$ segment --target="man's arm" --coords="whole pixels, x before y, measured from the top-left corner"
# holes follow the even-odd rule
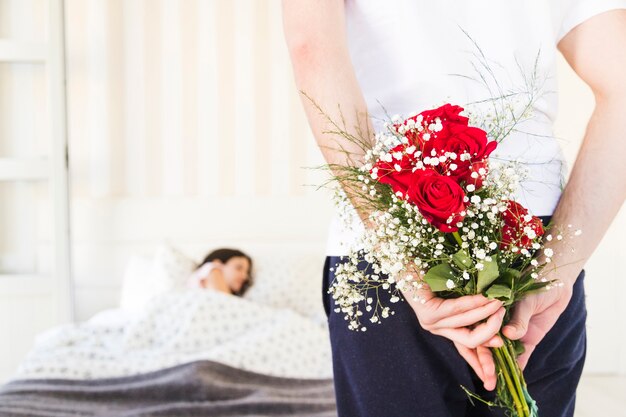
[[[572,170],[570,178],[553,216],[553,222],[568,231],[567,225],[583,229],[583,236],[571,240],[574,252],[563,246],[563,241],[552,241],[556,255],[554,265],[563,265],[563,278],[575,280],[586,262],[597,247],[626,198],[626,120],[626,10],[615,10],[598,15],[575,28],[558,44],[558,48],[573,69],[591,88],[595,96],[596,106],[588,124],[585,136]]]
[[[528,297],[516,306],[511,325],[504,328],[505,335],[513,339],[521,339],[528,350],[518,359],[523,368],[534,348],[552,327],[569,302],[573,285],[584,265],[597,247],[626,198],[626,88],[626,10],[614,10],[595,16],[576,27],[559,42],[558,48],[573,69],[591,88],[595,97],[596,104],[569,179],[552,218],[555,229],[551,229],[551,234],[556,237],[559,229],[573,235],[574,230],[580,228],[583,233],[580,237],[555,239],[545,244],[555,252],[550,265],[543,272],[548,279],[558,278],[566,284],[563,288]]]
[[[297,87],[312,99],[330,119],[342,125],[342,116],[345,123],[341,128],[356,137],[370,140],[374,132],[367,112],[367,107],[348,52],[344,8],[344,2],[335,0],[285,0],[283,4],[283,22],[286,41],[290,55]],[[310,127],[324,157],[328,164],[351,165],[363,163],[364,154],[359,146],[347,140],[338,140],[338,136],[325,133],[325,131],[336,130],[305,95],[300,95]],[[360,205],[356,196],[345,190],[356,208]],[[366,225],[369,213],[358,211],[359,215]],[[352,162],[348,160],[346,154],[339,147],[351,154]],[[339,175],[341,171],[333,170],[333,175]]]

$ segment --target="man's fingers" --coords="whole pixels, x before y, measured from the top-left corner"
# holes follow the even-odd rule
[[[486,322],[478,324],[475,328],[471,329],[466,328],[456,329],[464,333],[463,337],[465,345],[469,347],[476,347],[481,345],[493,338],[493,336],[497,334],[500,329],[506,311],[504,307],[500,307],[497,311],[488,318]]]
[[[477,356],[482,368],[484,376],[484,380],[483,380],[485,389],[490,390],[495,389],[497,382],[496,372],[495,368],[495,364],[491,350],[489,348],[478,346],[476,349]]]
[[[443,336],[460,343],[470,348],[475,348],[480,345],[482,345],[491,339],[498,333],[505,313],[505,307],[501,307],[497,312],[490,316],[487,322],[479,324],[476,328],[470,329],[465,327],[457,328],[443,328],[431,330],[431,333]]]
[[[481,294],[476,294],[478,295],[464,296],[453,299],[447,299],[443,300],[439,298],[437,299],[438,303],[432,303],[432,311],[428,312],[431,324],[447,317],[457,315],[488,304],[491,300]]]
[[[504,343],[501,337],[497,335],[496,335],[486,342],[481,345],[484,347],[500,347],[504,346]]]
[[[469,364],[476,374],[483,382],[484,388],[491,391],[496,388],[497,382],[497,378],[495,370],[495,365],[491,351],[489,348],[479,347],[475,349],[471,349],[455,341],[454,344],[461,355],[465,360]]]
[[[498,300],[494,300],[481,306],[462,313],[444,318],[431,325],[431,328],[435,329],[440,328],[453,328],[469,326],[478,322],[492,315],[502,306],[502,302]]]
[[[512,310],[512,319],[503,328],[503,332],[505,336],[512,340],[517,340],[523,337],[528,330],[528,324],[533,314],[533,309],[531,305],[522,301],[514,306]]]
[[[479,378],[485,383],[485,379],[482,366],[478,358],[476,351],[456,342],[453,342],[457,349],[461,355],[472,368]]]

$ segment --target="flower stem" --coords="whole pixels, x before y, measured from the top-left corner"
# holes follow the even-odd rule
[[[502,350],[506,349],[506,346],[501,348],[493,348],[499,366],[505,379],[508,390],[514,402],[517,413],[519,417],[525,417],[528,415],[523,413],[523,409],[521,404],[521,400],[517,391],[511,379],[510,373],[505,360],[504,359]]]
[[[508,364],[513,380],[525,414],[523,415],[529,415],[529,410],[528,405],[525,398],[520,381],[521,379],[523,382],[523,376],[516,362],[512,356],[511,349],[511,343],[503,337],[501,336],[504,341],[505,339],[505,345],[503,349],[502,348],[502,353]]]
[[[461,248],[462,246],[462,240],[458,232],[459,231],[454,231],[456,232],[452,232],[452,234],[459,245]]]

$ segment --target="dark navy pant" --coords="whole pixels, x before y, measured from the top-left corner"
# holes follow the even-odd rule
[[[344,258],[329,255],[324,265],[323,298],[327,316],[332,348],[335,391],[339,417],[460,417],[505,416],[502,409],[490,409],[480,401],[470,402],[461,385],[489,400],[493,399],[495,391],[485,391],[482,382],[458,352],[452,341],[422,329],[411,307],[404,301],[393,304],[389,303],[387,291],[378,291],[383,305],[391,306],[395,314],[382,320],[380,325],[369,322],[365,306],[362,323],[368,328],[364,333],[350,330],[342,312],[334,312],[335,302],[327,291],[334,278],[334,272],[329,270]],[[570,303],[549,332],[534,350],[524,371],[530,395],[538,402],[540,417],[573,417],[576,392],[586,355],[586,312],[583,269],[577,279]],[[362,262],[359,267],[366,268],[366,263]]]

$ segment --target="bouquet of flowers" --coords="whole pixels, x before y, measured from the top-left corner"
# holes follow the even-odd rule
[[[391,303],[401,301],[402,293],[427,286],[439,297],[450,298],[478,294],[502,301],[507,311],[504,320],[509,319],[509,310],[517,301],[534,292],[547,290],[562,283],[541,277],[541,271],[553,256],[552,251],[541,244],[543,239],[551,240],[541,220],[514,200],[519,181],[524,177],[523,167],[513,162],[503,163],[491,160],[490,156],[499,143],[510,131],[511,121],[502,116],[497,120],[470,121],[462,107],[447,103],[439,107],[403,118],[397,117],[385,124],[386,131],[376,133],[374,142],[361,141],[365,163],[351,166],[329,166],[335,173],[330,180],[340,185],[335,195],[337,205],[348,209],[343,214],[348,225],[355,208],[369,213],[369,223],[361,238],[359,249],[352,249],[347,261],[335,266],[335,279],[329,290],[339,307],[335,311],[345,314],[349,328],[356,331],[367,330],[362,321],[364,311],[370,314],[369,322],[378,324],[392,313],[391,306],[385,306],[366,295],[371,288],[389,290]],[[524,350],[520,342],[509,340],[499,331],[503,347],[492,348],[497,375],[496,402],[487,404],[507,408],[512,416],[523,417],[537,416],[537,405],[529,395],[523,374],[515,359]],[[356,267],[363,258],[372,266],[373,273],[367,274]],[[357,139],[335,124],[335,133],[352,140]],[[346,194],[358,197],[360,207],[355,207]],[[485,129],[475,126],[481,123]],[[543,260],[538,262],[540,252]]]

